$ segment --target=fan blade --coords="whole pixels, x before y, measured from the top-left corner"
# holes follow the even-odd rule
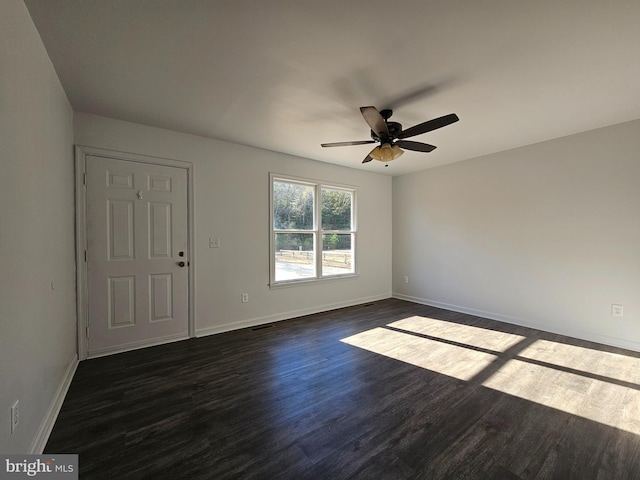
[[[367,163],[373,160],[374,159],[371,155],[372,152],[376,150],[377,146],[365,157],[365,158],[362,163]]]
[[[376,108],[372,106],[365,107],[361,107],[360,110],[365,120],[370,127],[373,132],[381,139],[387,139],[389,136],[388,128],[386,123],[384,119]]]
[[[346,146],[361,145],[366,144],[377,143],[376,141],[372,140],[364,140],[362,141],[338,142],[328,143],[324,143],[320,145],[323,147],[331,147]]]
[[[421,152],[430,152],[437,148],[436,146],[424,143],[412,141],[404,140],[399,140],[394,143],[403,149]]]
[[[456,122],[459,120],[458,116],[452,113],[414,126],[402,131],[397,136],[398,139],[402,139],[414,136],[441,128]]]

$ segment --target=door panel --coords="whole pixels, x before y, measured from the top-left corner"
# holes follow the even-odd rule
[[[109,277],[107,297],[108,295],[108,312],[109,328],[116,328],[135,325],[135,277],[131,276],[125,277]]]
[[[165,320],[169,320],[173,318],[173,298],[172,291],[173,281],[172,274],[155,274],[150,276],[150,296],[151,312],[150,321],[153,322]]]
[[[108,200],[108,217],[107,234],[108,250],[109,260],[134,260],[134,205],[133,201],[119,200]]]
[[[188,337],[188,292],[187,173],[185,169],[88,155],[86,159],[87,185],[87,273],[89,334],[88,355],[95,355]],[[182,268],[179,262],[186,262]]]
[[[151,258],[167,258],[171,257],[171,243],[172,239],[171,230],[171,204],[167,203],[149,203],[149,222],[151,235],[149,236],[150,246],[149,250]]]

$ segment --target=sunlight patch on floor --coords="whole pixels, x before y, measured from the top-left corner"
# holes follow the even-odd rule
[[[470,380],[495,360],[497,356],[428,339],[409,334],[383,328],[375,328],[341,340],[343,342],[376,353],[462,380]]]
[[[388,324],[388,326],[411,332],[430,336],[491,350],[502,352],[523,340],[523,336],[466,325],[418,316],[413,316]]]
[[[603,380],[592,378],[588,376],[564,371],[551,367],[536,365],[514,359],[507,362],[489,378],[482,383],[483,386],[556,409],[630,432],[636,434],[640,434],[640,391]]]
[[[636,434],[640,434],[640,359],[613,353],[538,339],[529,343],[523,336],[428,318],[416,316],[393,322],[386,327],[379,327],[342,339],[344,343],[464,381],[476,380],[486,387],[511,395]],[[509,355],[503,354],[510,349]],[[520,342],[522,351],[518,351]]]
[[[564,367],[604,376],[625,382],[638,383],[640,379],[640,358],[635,358],[599,350],[539,339],[518,355],[520,357],[550,363]]]

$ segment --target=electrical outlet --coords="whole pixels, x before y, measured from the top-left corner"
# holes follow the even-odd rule
[[[209,240],[209,248],[220,248],[221,246],[221,241],[220,237],[214,237],[216,238],[210,237]]]
[[[619,317],[623,317],[623,305],[613,304],[611,306],[611,312],[612,316]]]
[[[242,296],[242,303],[248,303],[249,301],[249,297],[248,293],[243,293]]]
[[[11,433],[12,435],[15,431],[19,423],[19,400],[16,400],[14,404],[12,405],[11,410]]]
[[[408,276],[404,276],[404,280],[403,278],[404,284],[408,284],[409,282],[409,278]]]

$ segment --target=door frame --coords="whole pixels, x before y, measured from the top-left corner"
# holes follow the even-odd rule
[[[75,145],[75,188],[76,272],[76,293],[77,337],[78,357],[80,361],[88,358],[88,299],[86,250],[87,246],[87,218],[86,164],[87,156],[95,156],[118,160],[173,167],[186,170],[187,176],[187,242],[190,262],[187,279],[188,283],[188,338],[195,338],[195,270],[194,199],[194,165],[189,162],[177,160],[116,151],[80,145]],[[151,341],[147,346],[165,343],[164,341],[156,342]],[[117,350],[104,355],[117,353],[121,350]]]

